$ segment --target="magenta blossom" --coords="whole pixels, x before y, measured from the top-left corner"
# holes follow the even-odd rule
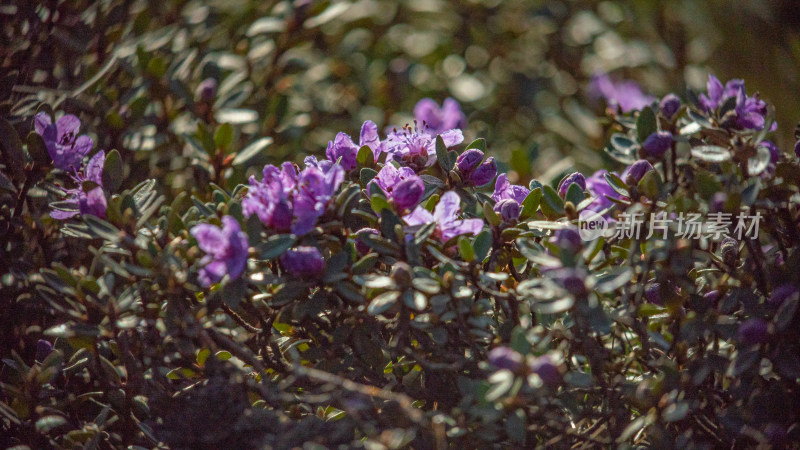
[[[53,123],[50,115],[44,112],[40,112],[35,117],[34,123],[36,132],[43,138],[49,154],[57,168],[64,170],[75,169],[79,167],[82,160],[92,150],[93,142],[89,136],[77,136],[81,123],[77,116],[66,114]]]
[[[214,283],[219,282],[227,274],[232,279],[238,278],[242,273],[246,265],[248,250],[248,239],[246,234],[241,230],[238,222],[232,216],[223,216],[221,228],[210,224],[198,224],[191,229],[191,233],[197,241],[199,246],[206,254],[199,263],[204,266],[199,270],[199,279],[202,285],[207,287]]]
[[[414,114],[416,121],[426,126],[426,131],[434,135],[453,129],[464,129],[467,125],[466,117],[462,111],[458,102],[451,98],[446,98],[441,108],[435,101],[429,98],[424,98],[417,103],[414,109]]]
[[[53,219],[64,220],[72,217],[78,214],[85,215],[89,214],[102,218],[106,218],[107,202],[102,186],[102,173],[105,160],[105,155],[102,150],[93,156],[85,167],[82,173],[76,171],[71,176],[79,187],[72,189],[64,189],[64,192],[69,196],[65,203],[71,206],[68,210],[55,209],[49,214]]]
[[[250,187],[246,196],[242,201],[243,212],[246,217],[256,214],[264,225],[279,232],[289,231],[298,235],[307,234],[315,227],[318,219],[325,213],[328,204],[344,178],[344,171],[341,166],[324,162],[309,165],[299,173],[292,163],[284,162],[280,170],[271,164],[264,167],[262,181],[257,181],[254,177],[250,177]]]
[[[604,99],[609,107],[618,108],[624,113],[640,110],[654,102],[657,98],[644,94],[638,84],[631,80],[612,81],[610,77],[606,74],[601,74],[593,76],[589,86],[589,96],[595,99]]]
[[[285,271],[291,275],[303,278],[318,278],[325,272],[325,261],[318,248],[310,246],[301,246],[290,250],[283,254],[280,259],[281,264]]]
[[[611,207],[615,204],[611,199],[621,199],[623,196],[611,187],[605,177],[609,171],[602,169],[595,172],[593,175],[586,179],[586,189],[593,198],[593,202],[585,209],[592,211],[601,212]]]
[[[521,205],[526,197],[530,194],[530,190],[523,186],[510,184],[506,174],[500,174],[496,180],[494,192],[491,197],[496,202],[506,199],[510,199],[515,201]]]
[[[736,119],[735,126],[742,129],[762,130],[766,124],[767,104],[756,94],[751,97],[746,95],[744,81],[739,79],[730,80],[723,86],[720,80],[710,74],[707,84],[707,94],[700,94],[700,105],[707,112],[714,111],[731,98],[735,99],[735,109]],[[775,123],[771,129],[776,129]]]
[[[431,133],[424,128],[404,126],[400,131],[395,130],[389,134],[385,143],[385,150],[390,154],[392,159],[417,170],[433,165],[437,160],[435,146],[437,136],[441,136],[447,148],[460,144],[464,139],[461,130],[453,129],[438,133]]]
[[[437,224],[435,234],[443,243],[456,236],[463,234],[470,234],[477,235],[482,229],[485,223],[480,219],[458,219],[458,215],[460,208],[460,197],[453,191],[448,191],[441,198],[435,208],[433,214],[419,205],[411,214],[404,216],[406,223],[411,226],[420,226],[434,222]]]
[[[365,121],[362,126],[358,144],[357,146],[350,136],[342,132],[338,133],[333,141],[329,141],[326,151],[326,155],[329,160],[333,162],[339,161],[344,170],[348,171],[356,168],[357,164],[356,158],[359,149],[364,146],[368,146],[372,151],[375,162],[383,150],[383,144],[380,140],[377,125],[371,121]]]
[[[425,190],[425,185],[421,178],[411,169],[407,167],[396,168],[391,162],[384,164],[384,166],[369,184],[375,184],[383,191],[389,201],[395,205],[399,211],[405,212],[412,209],[417,206],[424,196]]]
[[[469,186],[483,186],[493,181],[497,174],[497,168],[493,157],[489,157],[484,161],[484,153],[477,149],[470,149],[458,156],[455,167],[458,171],[463,182]]]

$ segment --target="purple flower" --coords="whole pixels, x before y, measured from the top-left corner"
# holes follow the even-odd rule
[[[720,298],[720,294],[718,290],[712,290],[703,295],[703,299],[708,305],[712,305],[712,306],[717,304]]]
[[[521,211],[520,204],[514,200],[510,199],[504,199],[497,203],[496,203],[493,209],[500,214],[501,219],[505,222],[508,223],[518,220]]]
[[[506,369],[516,373],[522,366],[522,355],[509,347],[496,347],[489,352],[488,357],[489,363],[500,369]]]
[[[217,91],[218,83],[216,79],[212,78],[206,78],[199,84],[195,92],[195,95],[198,100],[209,103],[215,99]]]
[[[760,99],[758,93],[751,97],[747,97],[743,80],[736,79],[728,81],[724,87],[719,79],[709,74],[709,80],[707,84],[708,95],[704,94],[700,94],[700,105],[707,113],[717,109],[730,98],[735,98],[736,127],[746,129],[759,130],[764,129],[767,111],[767,104]],[[772,131],[776,128],[773,124]]]
[[[509,182],[506,174],[500,174],[497,178],[494,192],[492,195],[492,199],[496,202],[506,199],[514,200],[521,205],[524,200],[529,194],[530,190],[523,186],[518,185],[514,185]]]
[[[72,217],[78,214],[85,215],[89,214],[102,218],[106,218],[107,202],[102,187],[102,172],[105,161],[105,155],[103,151],[99,151],[90,160],[84,168],[82,173],[76,171],[71,176],[79,187],[72,189],[62,189],[69,197],[63,202],[73,206],[68,210],[55,210],[51,211],[50,216],[55,219],[60,220],[64,220]],[[94,186],[87,191],[84,186],[84,182],[88,182],[86,186]]]
[[[588,293],[587,287],[584,281],[587,275],[585,271],[581,269],[577,269],[569,267],[560,267],[546,272],[548,277],[555,281],[569,293],[573,296],[580,298],[585,297]]]
[[[663,305],[664,303],[661,293],[661,283],[652,283],[647,285],[645,289],[645,297],[648,303],[659,305]]]
[[[778,307],[784,303],[788,299],[794,296],[800,292],[797,286],[793,284],[783,284],[774,289],[772,293],[768,299],[768,304],[771,306]]]
[[[384,193],[389,201],[395,205],[400,212],[404,212],[412,209],[417,206],[424,196],[425,188],[424,181],[410,168],[406,167],[396,168],[392,163],[387,162],[370,183],[376,184]]]
[[[39,339],[37,343],[35,357],[35,361],[41,362],[45,360],[50,354],[54,348],[52,343],[46,340]]]
[[[550,238],[550,242],[564,249],[574,252],[579,251],[583,246],[583,242],[575,226],[561,229],[555,231],[554,235]]]
[[[456,163],[456,167],[462,180],[466,185],[473,186],[482,186],[491,182],[497,176],[497,168],[493,157],[490,157],[482,163],[484,155],[482,151],[475,149],[470,149],[458,156]]]
[[[623,196],[611,187],[605,177],[608,172],[603,169],[596,171],[596,172],[586,179],[586,189],[594,199],[592,203],[585,208],[591,211],[600,212],[609,208],[615,204],[610,198],[621,199]]]
[[[379,231],[373,228],[366,227],[361,229],[356,232],[356,236],[354,240],[356,249],[359,254],[363,256],[370,252],[371,248],[364,243],[358,236],[363,234],[380,235]]]
[[[436,226],[435,236],[439,238],[442,242],[446,242],[456,236],[463,234],[469,234],[476,235],[482,230],[484,223],[482,219],[457,219],[460,208],[460,197],[453,191],[447,191],[441,198],[435,208],[433,214],[419,205],[411,214],[404,216],[406,223],[411,226],[417,226],[435,222]]]
[[[654,97],[644,94],[636,82],[629,80],[624,80],[616,82],[612,81],[607,74],[600,74],[593,77],[589,86],[589,96],[595,99],[603,98],[610,108],[618,108],[624,113],[642,109],[656,100]]]
[[[660,110],[663,116],[667,118],[672,118],[678,111],[681,107],[681,100],[674,94],[668,94],[661,100],[660,105]]]
[[[484,156],[483,152],[477,149],[469,149],[459,155],[456,161],[456,167],[462,174],[469,174],[477,168],[483,160]]]
[[[561,383],[562,377],[559,368],[546,354],[533,360],[529,366],[531,371],[537,374],[546,385],[556,385]]]
[[[40,112],[35,117],[35,131],[42,136],[49,154],[57,168],[65,171],[79,167],[82,160],[92,150],[93,142],[89,136],[77,136],[81,123],[76,116],[67,114],[59,118],[53,125],[50,115],[44,112]]]
[[[250,178],[248,193],[242,201],[243,212],[246,217],[256,214],[264,225],[279,232],[289,231],[298,235],[303,235],[311,231],[316,225],[318,219],[325,213],[328,204],[344,178],[344,171],[340,165],[328,164],[324,161],[317,163],[315,158],[307,159],[308,166],[299,174],[294,166],[288,162],[283,163],[281,169],[271,165],[264,166],[262,181],[257,181],[254,176]]]
[[[800,158],[800,140],[796,142],[794,149],[796,157]]]
[[[653,166],[646,160],[638,160],[629,166],[623,173],[622,178],[629,186],[638,184],[647,173],[654,170]]]
[[[232,216],[223,216],[222,221],[222,228],[209,224],[199,224],[193,227],[190,231],[197,241],[199,246],[206,254],[199,263],[203,265],[199,272],[199,279],[202,285],[206,287],[221,280],[225,275],[229,275],[231,279],[237,279],[242,273],[246,265],[248,250],[248,239],[246,234],[241,230],[238,222]]]
[[[584,175],[579,172],[575,172],[565,176],[559,184],[558,189],[558,194],[563,198],[565,197],[568,191],[569,187],[573,184],[577,184],[583,192],[586,190],[586,181]]]
[[[656,158],[661,158],[672,145],[673,140],[671,132],[661,131],[653,133],[645,139],[646,140],[642,143],[642,147],[649,156]]]
[[[330,161],[335,162],[341,158],[340,163],[344,170],[348,171],[356,168],[357,164],[356,157],[360,148],[366,145],[373,151],[374,160],[376,161],[383,149],[383,144],[380,140],[377,125],[371,121],[365,121],[362,126],[359,139],[359,143],[357,146],[350,136],[342,132],[338,133],[333,141],[329,141],[326,151],[326,156]]]
[[[308,246],[301,246],[289,250],[280,257],[281,264],[285,271],[291,275],[303,278],[318,278],[325,272],[325,261],[320,252],[316,247]]]
[[[400,131],[396,130],[388,134],[385,144],[385,150],[390,154],[392,159],[417,170],[433,165],[436,161],[436,155],[435,144],[437,135],[442,137],[447,148],[460,144],[464,139],[461,130],[453,129],[437,133],[431,133],[424,129],[405,126]]]
[[[764,320],[756,318],[752,318],[743,322],[738,329],[738,341],[744,345],[751,345],[765,343],[769,340],[768,325]]]
[[[428,132],[434,135],[444,132],[448,130],[465,128],[467,125],[466,117],[462,111],[458,102],[451,98],[446,98],[441,108],[434,100],[427,98],[423,98],[417,103],[414,109],[414,113],[415,119],[426,127]]]

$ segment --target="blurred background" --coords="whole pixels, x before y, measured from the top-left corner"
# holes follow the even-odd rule
[[[602,167],[616,168],[602,155],[607,133],[601,120],[605,107],[587,97],[587,83],[594,73],[610,73],[613,79],[635,79],[645,91],[660,97],[672,91],[685,98],[686,89],[704,90],[709,72],[722,79],[745,78],[748,93],[758,92],[777,108],[778,131],[772,136],[785,152],[793,150],[793,130],[800,117],[800,10],[795,0],[570,0],[356,1],[170,0],[42,1],[16,0],[0,6],[2,25],[0,111],[23,129],[41,101],[79,115],[101,149],[118,148],[133,168],[125,183],[169,173],[174,192],[212,180],[213,165],[202,151],[203,132],[197,132],[197,122],[234,124],[236,151],[267,135],[275,140],[243,164],[233,166],[228,178],[238,183],[265,163],[321,154],[338,130],[356,136],[363,120],[372,119],[382,128],[409,122],[414,105],[422,97],[458,99],[468,117],[467,138],[487,137],[489,150],[516,179],[552,176],[572,167],[587,171]],[[219,82],[213,101],[198,101],[197,87],[208,77]]]

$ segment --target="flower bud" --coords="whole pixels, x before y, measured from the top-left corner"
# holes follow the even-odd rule
[[[648,136],[642,144],[642,147],[648,156],[656,158],[662,157],[671,146],[673,141],[671,132],[659,131]]]
[[[371,248],[364,243],[358,236],[364,234],[380,235],[379,231],[373,228],[366,227],[361,229],[356,232],[356,236],[354,240],[356,249],[359,254],[363,256],[370,252]]]
[[[520,205],[515,200],[509,199],[504,199],[499,202],[495,205],[494,210],[499,213],[503,221],[507,223],[516,221],[519,217],[520,213]]]
[[[470,184],[478,187],[483,186],[493,181],[497,174],[497,169],[495,161],[493,157],[489,157],[471,174],[468,180]]]
[[[325,261],[320,252],[316,247],[306,246],[301,246],[289,250],[281,256],[280,261],[285,271],[291,275],[303,278],[316,278],[321,276],[325,270]]]
[[[795,153],[798,158],[800,158],[800,140],[796,142],[794,149]]]
[[[575,252],[579,251],[583,246],[583,242],[577,230],[571,227],[557,230],[550,239],[551,242],[562,248]]]
[[[49,354],[53,351],[54,347],[49,341],[45,340],[38,340],[36,348],[35,359],[36,361],[40,362],[44,361]]]
[[[406,210],[411,209],[417,206],[424,196],[425,188],[424,183],[420,177],[412,177],[402,181],[395,186],[391,196],[394,203],[400,210]]]
[[[769,340],[768,325],[764,320],[756,318],[751,318],[741,324],[738,329],[738,339],[741,344],[746,345],[752,345],[765,343]]]
[[[715,306],[718,302],[720,298],[720,294],[718,290],[713,290],[703,295],[703,300],[710,306]]]
[[[562,377],[558,366],[552,362],[552,360],[546,355],[536,358],[530,365],[531,371],[539,376],[546,385],[557,385],[561,383]]]
[[[662,115],[667,118],[671,118],[677,113],[681,106],[681,100],[674,94],[668,94],[661,100],[660,105],[660,110]]]
[[[659,305],[663,305],[664,303],[661,293],[661,287],[660,283],[652,283],[645,288],[645,297],[648,303]]]
[[[739,260],[739,245],[737,240],[731,237],[725,237],[722,241],[720,245],[721,253],[723,262],[729,266],[734,267],[736,266]]]
[[[650,162],[646,160],[638,160],[626,169],[626,170],[623,174],[623,179],[628,186],[637,185],[646,174],[654,169]]]
[[[461,173],[468,174],[477,168],[483,160],[484,156],[483,152],[477,149],[469,149],[459,155],[456,161],[456,166]]]
[[[213,101],[216,96],[218,83],[216,79],[212,78],[207,78],[198,85],[195,93],[197,100],[209,103]]]
[[[399,286],[404,287],[410,286],[413,280],[412,271],[411,267],[405,262],[400,261],[395,263],[392,267],[391,273],[391,277]]]
[[[568,191],[570,186],[574,183],[580,187],[583,192],[586,188],[586,181],[584,175],[579,172],[575,172],[564,177],[559,184],[558,189],[558,193],[563,199]]]
[[[522,365],[522,357],[519,353],[508,347],[496,347],[489,352],[488,357],[489,363],[500,369],[506,369],[515,372],[519,370]]]
[[[781,306],[786,300],[794,296],[800,292],[796,286],[792,284],[783,284],[774,289],[768,300],[768,303],[770,306],[777,307]]]

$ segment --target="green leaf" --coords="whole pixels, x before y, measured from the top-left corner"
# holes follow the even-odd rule
[[[14,178],[21,180],[24,176],[24,167],[26,160],[25,155],[22,149],[22,143],[15,129],[9,122],[4,119],[0,118],[0,147],[4,151],[0,152],[8,169],[12,171]]]
[[[731,152],[726,148],[718,146],[707,145],[692,148],[691,153],[692,157],[705,162],[712,163],[721,163],[731,159]]]
[[[638,190],[650,199],[655,201],[659,199],[663,190],[663,182],[657,170],[651,170],[645,174],[637,185]]]
[[[216,130],[213,137],[216,147],[221,150],[225,153],[232,143],[234,131],[232,126],[227,123],[222,123]]]
[[[636,122],[636,129],[639,142],[642,143],[652,134],[658,131],[658,127],[656,115],[652,108],[646,107],[640,111],[640,112]]]
[[[196,360],[197,364],[202,367],[210,354],[210,350],[208,348],[204,348],[197,351]]]
[[[120,230],[110,223],[93,215],[87,215],[82,216],[84,221],[88,227],[96,236],[114,243],[121,241],[124,235]]]
[[[295,235],[287,234],[270,236],[265,242],[257,246],[256,249],[262,259],[269,260],[279,257],[295,244],[297,238]]]
[[[564,202],[555,190],[549,185],[543,185],[543,197],[544,201],[539,204],[543,213],[548,219],[553,220],[562,217],[564,214]]]
[[[465,150],[476,149],[481,151],[484,152],[486,151],[486,140],[483,138],[479,138],[475,140],[468,146],[467,146]]]
[[[382,313],[388,310],[396,303],[400,296],[400,292],[396,291],[389,291],[378,296],[373,299],[370,303],[367,309],[368,313],[373,315],[377,315]]]
[[[123,164],[121,156],[117,150],[113,148],[106,156],[103,169],[102,180],[104,188],[109,192],[116,192],[119,188],[122,182],[123,176]]]
[[[493,209],[493,207],[490,202],[486,201],[483,205],[483,210],[484,216],[486,220],[489,224],[493,226],[497,226],[501,224],[502,220]]]
[[[52,161],[46,147],[46,145],[41,136],[33,131],[28,134],[26,141],[27,141],[27,150],[34,162],[39,165],[45,167],[50,166]]]
[[[377,214],[381,214],[383,210],[389,209],[390,211],[391,206],[386,198],[382,195],[376,194],[378,195],[372,195],[370,199],[371,207]]]
[[[372,150],[369,146],[365,145],[358,150],[357,157],[358,168],[372,167],[375,165],[374,154]]]
[[[370,181],[379,173],[375,170],[370,168],[362,168],[359,173],[359,177],[362,187],[366,188]]]
[[[540,205],[541,200],[543,195],[542,188],[540,187],[532,190],[526,197],[521,204],[520,220],[524,221],[534,216]]]
[[[576,183],[572,183],[569,187],[565,196],[565,200],[570,202],[574,205],[580,204],[586,197],[586,196],[580,186]]]
[[[269,137],[264,137],[252,143],[242,150],[238,152],[232,161],[233,165],[245,165],[273,142],[273,138]]]
[[[448,154],[447,148],[441,136],[437,135],[435,147],[437,159],[439,165],[446,173],[451,171],[454,166]]]
[[[622,196],[629,197],[630,195],[627,184],[618,176],[616,174],[608,172],[603,175],[608,184],[611,188]]]
[[[227,360],[231,359],[232,355],[229,351],[221,350],[223,351],[218,351],[215,355],[215,357],[221,360]]]
[[[460,255],[464,261],[473,261],[476,257],[475,252],[467,236],[460,236],[457,243]]]
[[[56,415],[48,415],[37,420],[35,426],[38,432],[46,434],[55,429],[67,424],[67,421],[64,417]]]
[[[483,230],[475,239],[473,243],[473,248],[475,253],[475,257],[478,262],[483,261],[487,257],[492,246],[492,234],[490,230]]]

